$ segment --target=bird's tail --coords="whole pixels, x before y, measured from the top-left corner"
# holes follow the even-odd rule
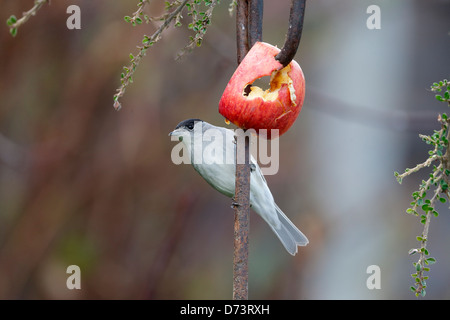
[[[286,249],[291,255],[295,255],[297,252],[297,246],[306,246],[309,242],[307,238],[289,219],[281,210],[277,205],[275,205],[277,214],[280,221],[281,222],[279,228],[277,228],[271,224],[269,224]]]

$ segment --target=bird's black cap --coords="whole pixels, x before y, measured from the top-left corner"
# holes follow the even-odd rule
[[[195,122],[202,122],[202,120],[200,119],[188,119],[181,122],[177,125],[175,129],[177,129],[181,127],[186,127],[190,129],[194,128]]]

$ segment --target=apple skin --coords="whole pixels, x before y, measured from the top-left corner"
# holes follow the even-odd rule
[[[276,47],[264,42],[257,42],[246,55],[237,68],[226,87],[219,103],[219,113],[229,121],[243,129],[255,129],[257,133],[262,129],[267,129],[267,138],[270,139],[283,134],[292,126],[298,116],[303,104],[305,93],[305,81],[303,71],[294,59],[285,69],[274,57],[281,51]],[[271,76],[270,84],[271,88],[265,91],[254,87],[249,95],[245,93],[247,86],[252,84],[255,80],[266,76]],[[278,135],[274,135],[271,129],[278,129]]]

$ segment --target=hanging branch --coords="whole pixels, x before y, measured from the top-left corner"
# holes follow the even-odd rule
[[[166,1],[165,6],[165,13],[158,17],[151,17],[143,13],[145,6],[149,4],[149,0],[139,0],[138,6],[138,10],[130,16],[125,16],[124,20],[134,26],[140,25],[144,22],[147,23],[158,21],[164,21],[151,36],[143,35],[142,44],[137,46],[138,54],[130,54],[130,64],[123,67],[124,72],[121,73],[121,85],[116,91],[114,98],[114,107],[117,111],[121,109],[121,104],[120,100],[124,96],[126,88],[133,82],[133,75],[141,60],[145,56],[148,49],[161,39],[163,33],[172,23],[176,27],[181,27],[183,18],[182,14],[183,8],[187,8],[187,15],[192,18],[192,22],[188,24],[187,28],[195,32],[194,36],[190,36],[190,42],[178,53],[177,58],[178,59],[187,52],[192,50],[195,45],[200,46],[209,26],[211,22],[213,10],[219,2],[218,0],[203,0],[203,2],[199,0],[175,0],[171,2]]]
[[[117,111],[121,109],[121,104],[119,100],[124,94],[127,87],[133,80],[132,76],[140,62],[141,59],[145,56],[146,52],[155,42],[159,41],[163,32],[169,27],[171,22],[175,20],[179,20],[181,15],[182,10],[189,0],[184,0],[177,8],[165,16],[164,17],[164,21],[154,33],[149,37],[145,35],[142,41],[143,45],[136,47],[140,50],[137,55],[130,54],[131,63],[128,67],[124,67],[124,71],[121,75],[121,85],[114,96],[114,107]],[[143,22],[140,16],[147,2],[141,0],[139,3],[139,9],[134,13],[132,17],[125,16],[125,21],[130,23],[134,26]],[[152,20],[147,17],[146,22]]]
[[[409,255],[418,254],[418,261],[413,263],[416,272],[410,275],[414,278],[414,284],[409,288],[417,296],[425,296],[426,292],[428,276],[426,272],[430,271],[430,265],[436,262],[435,257],[429,257],[428,243],[429,235],[429,228],[431,219],[439,215],[437,208],[438,203],[445,203],[450,200],[450,150],[449,146],[450,134],[449,126],[450,124],[450,117],[445,113],[438,115],[438,121],[441,126],[440,130],[434,130],[433,135],[419,135],[422,140],[434,148],[428,152],[428,158],[423,162],[410,169],[406,169],[404,173],[394,173],[399,183],[406,177],[421,170],[431,167],[433,165],[429,173],[427,181],[423,180],[418,189],[412,193],[413,200],[406,212],[413,215],[420,217],[420,223],[423,224],[423,232],[416,238],[419,243],[419,247],[409,250]],[[450,81],[445,79],[435,83],[431,87],[431,91],[444,94],[436,94],[435,97],[438,101],[445,102],[450,108]]]

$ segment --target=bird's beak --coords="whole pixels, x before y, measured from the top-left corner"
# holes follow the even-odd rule
[[[169,133],[169,136],[177,137],[177,136],[179,137],[178,140],[182,139],[181,134],[182,136],[182,130],[180,129],[175,129],[175,130]],[[171,140],[174,141],[174,139]]]

